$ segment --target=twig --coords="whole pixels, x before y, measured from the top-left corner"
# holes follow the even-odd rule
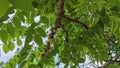
[[[74,22],[79,24],[87,30],[90,28],[86,25],[86,24],[82,22],[77,19],[73,19],[65,15],[63,17],[69,21]]]
[[[65,39],[66,42],[68,42],[68,32],[65,28],[64,24],[61,24],[61,27],[66,34]]]
[[[107,67],[109,64],[116,63],[120,62],[120,60],[118,60],[120,56],[120,55],[117,55],[115,59],[113,60],[111,60],[105,63],[102,67]]]

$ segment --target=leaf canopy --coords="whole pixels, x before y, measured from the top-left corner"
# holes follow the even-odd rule
[[[63,63],[64,68],[76,68],[80,67],[82,63],[86,62],[88,57],[91,61],[92,61],[90,66],[95,65],[97,63],[102,65],[98,67],[116,68],[120,68],[120,60],[119,62],[120,56],[120,24],[120,0],[51,0],[0,0],[0,41],[2,45],[2,51],[6,53],[6,55],[9,51],[13,51],[16,47],[17,44],[17,50],[15,54],[8,62],[4,63],[5,62],[0,62],[0,67],[11,68],[15,68],[17,64],[19,68],[24,68],[26,67],[31,68],[35,67],[36,68],[56,68],[54,67],[59,66]],[[35,22],[35,18],[40,21]],[[58,59],[58,61],[55,60],[56,56]]]

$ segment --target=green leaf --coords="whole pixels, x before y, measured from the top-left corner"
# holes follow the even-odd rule
[[[20,35],[20,30],[16,28],[15,29],[15,37],[18,38],[22,35]]]
[[[6,53],[10,52],[9,51],[9,47],[6,43],[4,46],[3,44],[3,51]]]
[[[35,31],[34,28],[39,24],[35,23],[32,23],[31,25],[27,30],[25,34],[27,36],[33,35]]]
[[[32,64],[28,67],[31,68],[39,68],[39,66],[34,64]]]
[[[114,24],[112,21],[111,28],[112,32],[116,32],[119,27],[118,23],[114,22]]]
[[[19,68],[23,68],[27,61],[23,61],[19,66]]]
[[[85,59],[81,58],[79,58],[79,63],[81,63],[85,62]]]
[[[0,22],[4,21],[10,18],[9,17],[9,16],[5,14],[4,16],[0,18]]]
[[[38,8],[38,4],[37,1],[32,1],[32,5],[34,8]]]
[[[24,24],[25,20],[23,13],[19,11],[17,14]]]
[[[0,27],[4,25],[3,23],[0,23]]]
[[[18,64],[19,64],[25,60],[27,58],[28,54],[27,52],[22,54],[21,54],[19,58]]]
[[[5,65],[5,68],[11,68],[11,66],[9,62]]]
[[[7,14],[11,14],[15,13],[14,10],[14,8],[13,7],[9,7],[8,12],[7,10]]]
[[[34,37],[34,41],[39,45],[42,45],[42,39],[39,35],[35,35]]]
[[[17,40],[17,45],[20,46],[22,45],[22,40],[18,39]]]
[[[110,64],[106,67],[109,68],[120,68],[120,66],[118,65],[112,64]]]
[[[26,19],[26,23],[31,24],[32,23],[33,25],[34,21],[35,15],[34,13],[30,13],[28,17]]]
[[[15,68],[17,63],[16,63],[14,59],[11,59],[9,63],[10,63],[11,67],[11,68]]]
[[[65,63],[64,68],[68,68],[68,66],[70,65],[66,64]]]
[[[0,32],[0,38],[2,41],[2,42],[6,44],[7,42],[8,37],[8,33],[3,29],[1,29]]]
[[[108,1],[111,5],[116,6],[120,6],[120,1],[118,0],[110,0]]]
[[[19,64],[26,59],[28,55],[30,50],[31,50],[32,46],[30,45],[25,45],[22,50],[21,50],[19,59],[18,64]]]
[[[10,50],[12,51],[15,47],[14,43],[12,42],[11,41],[8,45]]]
[[[120,7],[116,6],[114,6],[109,9],[116,12],[119,12],[120,11]]]
[[[14,58],[15,62],[18,62],[19,58],[18,55],[15,55]]]
[[[62,57],[62,61],[64,64],[68,63],[68,58],[64,57]]]
[[[104,20],[105,12],[105,7],[103,7],[100,13],[100,17],[98,23],[100,27],[104,28],[104,22],[105,24]]]
[[[30,29],[32,29],[39,25],[38,23],[33,22],[29,28]]]
[[[45,16],[41,16],[40,18],[40,22],[43,23],[48,24],[49,22],[48,18]]]
[[[0,66],[4,64],[4,62],[0,62]]]
[[[46,37],[45,29],[44,31],[43,28],[39,27],[37,29],[36,27],[37,34],[41,36],[42,37]]]
[[[15,27],[11,24],[13,23],[8,23],[7,26],[7,32],[13,37],[15,37]]]
[[[19,18],[18,17],[14,17],[13,20],[13,24],[18,28],[22,27],[21,26],[21,22]]]
[[[25,40],[25,45],[27,45],[33,40],[33,36],[31,35],[29,36],[27,36]]]
[[[32,47],[31,45],[25,45],[21,51],[20,54],[23,55],[28,52],[29,52]]]
[[[14,8],[13,7],[9,7],[9,8],[6,13],[5,13],[3,17],[0,18],[0,22],[8,20],[9,18],[8,14],[10,14],[14,13]]]
[[[24,11],[30,11],[28,12],[33,11],[34,11],[34,9],[31,3],[29,2],[31,1],[25,0],[9,0],[9,2],[11,2],[14,7],[18,9],[20,9]]]
[[[4,16],[4,15],[7,11],[9,8],[9,1],[7,0],[0,0],[0,18]]]
[[[32,36],[34,33],[34,29],[28,29],[25,34],[27,36]]]
[[[22,37],[25,36],[26,29],[27,28],[23,26],[17,30],[19,30],[19,33]]]

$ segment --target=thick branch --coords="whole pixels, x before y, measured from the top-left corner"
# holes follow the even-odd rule
[[[62,23],[60,23],[62,18],[64,14],[64,0],[59,0],[58,12],[57,17],[55,22],[55,26],[51,28],[51,33],[49,34],[50,38],[50,39],[54,39],[54,36],[56,32],[55,32],[59,27],[60,29],[61,24]],[[45,51],[46,52],[48,52],[50,44],[49,40],[47,43],[49,44],[46,44]]]
[[[57,20],[56,18],[54,29],[57,30],[57,28],[61,27],[60,26],[60,22],[64,14],[64,0],[59,0],[59,5],[58,9]]]
[[[60,26],[61,22],[60,24],[62,18],[64,14],[64,0],[59,0],[58,12],[57,17],[55,22],[55,26],[52,28],[53,30],[50,35],[51,38],[53,38],[55,34],[55,30],[57,30]]]
[[[86,24],[82,22],[77,19],[73,19],[65,15],[63,17],[69,21],[74,22],[79,24],[87,30],[90,28],[86,25]]]

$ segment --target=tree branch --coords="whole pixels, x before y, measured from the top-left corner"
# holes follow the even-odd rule
[[[62,28],[66,35],[65,37],[65,41],[68,42],[68,32],[65,28],[64,24],[61,24],[61,28]]]
[[[111,60],[105,63],[102,67],[106,67],[110,64],[119,63],[120,61],[120,60],[118,60],[120,57],[120,55],[117,55],[114,60]]]
[[[51,33],[49,35],[49,39],[52,40],[53,40],[56,33],[56,31],[58,28],[62,28],[63,30],[66,34],[65,39],[67,43],[68,41],[68,32],[65,28],[63,23],[62,25],[61,22],[62,17],[63,17],[68,20],[74,22],[75,22],[81,25],[87,30],[90,28],[84,23],[76,19],[72,19],[64,15],[64,0],[59,0],[58,10],[57,17],[55,21],[55,23],[54,27],[51,28]],[[48,52],[50,48],[50,41],[47,41],[47,43],[44,50],[46,51],[44,52]]]
[[[64,0],[59,0],[58,12],[57,17],[55,22],[55,26],[51,28],[51,33],[49,35],[50,39],[54,39],[54,36],[56,32],[55,32],[59,27],[60,29],[61,24],[61,20],[64,14]],[[45,48],[45,52],[48,52],[49,48],[50,49],[49,45],[50,47],[50,42],[48,41]]]
[[[74,22],[79,24],[87,30],[90,28],[86,25],[86,24],[82,22],[77,19],[73,19],[65,15],[63,17],[69,21]]]

